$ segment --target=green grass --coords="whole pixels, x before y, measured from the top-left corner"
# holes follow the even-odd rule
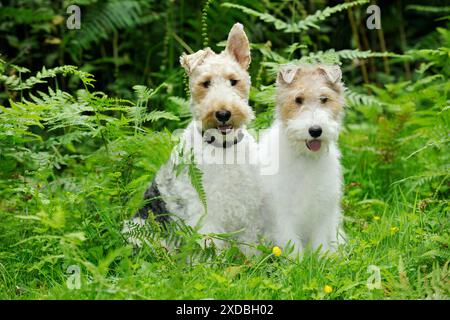
[[[78,230],[84,233],[83,242],[67,233],[51,237],[48,230],[45,235],[29,238],[27,232],[17,236],[17,230],[30,228],[31,221],[11,218],[4,214],[1,219],[8,219],[2,228],[2,245],[9,251],[2,250],[1,279],[1,298],[40,299],[195,299],[209,298],[222,299],[374,299],[385,298],[400,299],[436,298],[441,299],[449,297],[448,240],[449,220],[438,204],[421,209],[419,200],[412,202],[405,201],[401,188],[396,188],[387,199],[376,202],[358,201],[358,197],[347,195],[344,201],[348,203],[346,227],[350,241],[337,256],[326,258],[313,253],[307,253],[302,261],[291,261],[283,257],[266,259],[266,254],[246,261],[237,252],[236,248],[220,253],[209,261],[192,265],[185,262],[183,255],[164,254],[161,250],[156,253],[146,248],[134,253],[130,247],[124,247],[118,231],[120,227],[120,206],[95,208],[80,214],[79,219],[67,218],[66,224],[79,222]],[[79,264],[82,270],[82,283],[80,290],[69,290],[66,285],[66,267],[72,264]],[[382,289],[368,290],[366,283],[369,276],[367,269],[369,265],[376,265],[381,269]],[[351,177],[351,181],[364,183],[369,177],[360,174]],[[325,294],[323,290],[325,285],[333,286],[333,292]],[[65,214],[69,216],[79,211],[73,209]],[[17,244],[21,238],[30,240]]]

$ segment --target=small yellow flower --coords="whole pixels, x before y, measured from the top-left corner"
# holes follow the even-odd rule
[[[325,285],[323,289],[323,290],[326,294],[330,294],[333,290],[332,286],[326,285]]]
[[[399,228],[394,226],[395,227],[391,227],[390,229],[391,233],[395,233],[399,231]]]
[[[55,15],[54,17],[53,15],[52,22],[54,25],[58,25],[64,22],[64,20],[65,20],[63,16],[59,15]]]
[[[281,256],[282,252],[282,251],[278,246],[274,246],[272,250],[272,254],[277,257]]]
[[[377,221],[381,219],[380,216],[376,215],[373,217],[373,220]]]
[[[61,43],[61,39],[56,37],[45,38],[45,43],[56,45],[60,44]]]

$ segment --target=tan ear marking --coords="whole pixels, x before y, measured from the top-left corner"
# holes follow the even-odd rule
[[[244,31],[242,23],[235,23],[229,33],[226,46],[225,51],[233,57],[241,66],[245,70],[247,70],[251,61],[250,51],[250,47],[248,39]]]
[[[202,64],[206,57],[214,53],[210,48],[206,48],[202,50],[200,50],[192,54],[189,54],[183,53],[180,58],[180,63],[181,65],[186,71],[189,75],[192,73],[195,68]]]
[[[337,65],[321,65],[317,68],[321,70],[322,70],[330,82],[335,83],[339,82],[341,80],[342,76],[342,72],[339,66]]]
[[[300,69],[300,67],[292,64],[281,65],[277,76],[277,83],[280,84],[291,84],[294,79],[297,73]]]

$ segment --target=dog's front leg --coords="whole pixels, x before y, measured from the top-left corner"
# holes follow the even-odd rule
[[[321,253],[330,252],[335,252],[340,244],[345,243],[345,235],[340,227],[340,223],[338,219],[339,214],[337,210],[333,217],[329,217],[323,220],[323,222],[317,226],[313,232],[312,232],[310,241],[313,250],[320,248]]]
[[[303,247],[300,235],[298,231],[294,226],[290,225],[285,222],[278,221],[273,235],[274,245],[280,245],[284,250],[288,247],[293,246],[293,250],[290,255],[295,258],[302,253]]]

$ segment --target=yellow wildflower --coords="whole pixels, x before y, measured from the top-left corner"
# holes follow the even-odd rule
[[[330,294],[333,290],[332,286],[328,285],[325,285],[323,289],[323,290],[326,294]]]
[[[272,250],[272,254],[277,257],[281,256],[282,252],[282,251],[278,246],[274,246]]]
[[[395,227],[391,227],[390,230],[392,233],[395,233],[399,231],[399,228],[394,226]]]

